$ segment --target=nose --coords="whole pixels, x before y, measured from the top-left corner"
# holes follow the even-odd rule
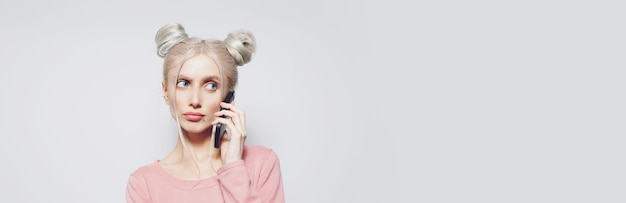
[[[196,109],[201,107],[200,90],[193,90],[192,94],[191,92],[190,102],[190,106]]]

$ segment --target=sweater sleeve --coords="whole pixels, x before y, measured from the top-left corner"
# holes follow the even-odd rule
[[[244,203],[281,203],[285,202],[279,161],[278,158],[274,152],[270,150],[267,156],[264,157],[265,159],[260,166],[260,170],[259,179],[257,185],[253,185],[243,160],[238,161],[225,165],[217,171],[225,200],[229,203],[231,202]]]
[[[142,176],[133,174],[134,175],[130,175],[126,190],[126,202],[129,203],[149,203],[151,202],[149,196],[147,184],[145,180]]]

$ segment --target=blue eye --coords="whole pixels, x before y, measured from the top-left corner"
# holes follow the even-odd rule
[[[213,82],[206,84],[206,88],[210,90],[214,90],[217,89],[217,84]]]
[[[184,80],[177,82],[177,87],[185,87],[189,86],[189,82]]]

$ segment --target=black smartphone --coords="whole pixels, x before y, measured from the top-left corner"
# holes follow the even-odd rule
[[[225,132],[227,127],[222,125],[221,123],[217,123],[216,126],[214,134],[214,138],[215,140],[214,144],[214,148],[220,148],[222,137],[223,136]],[[229,91],[224,100],[223,101],[223,102],[230,103],[234,100],[234,91]],[[223,110],[223,109],[220,105],[220,111]],[[226,116],[225,116],[221,116],[219,117],[226,118]]]

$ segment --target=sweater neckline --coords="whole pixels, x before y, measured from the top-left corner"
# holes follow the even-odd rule
[[[157,173],[159,177],[163,177],[165,181],[174,186],[182,189],[191,190],[207,188],[214,187],[218,186],[219,180],[217,175],[211,177],[195,180],[187,180],[176,177],[168,172],[164,167],[160,165],[160,160],[156,160],[153,164],[154,171]]]

